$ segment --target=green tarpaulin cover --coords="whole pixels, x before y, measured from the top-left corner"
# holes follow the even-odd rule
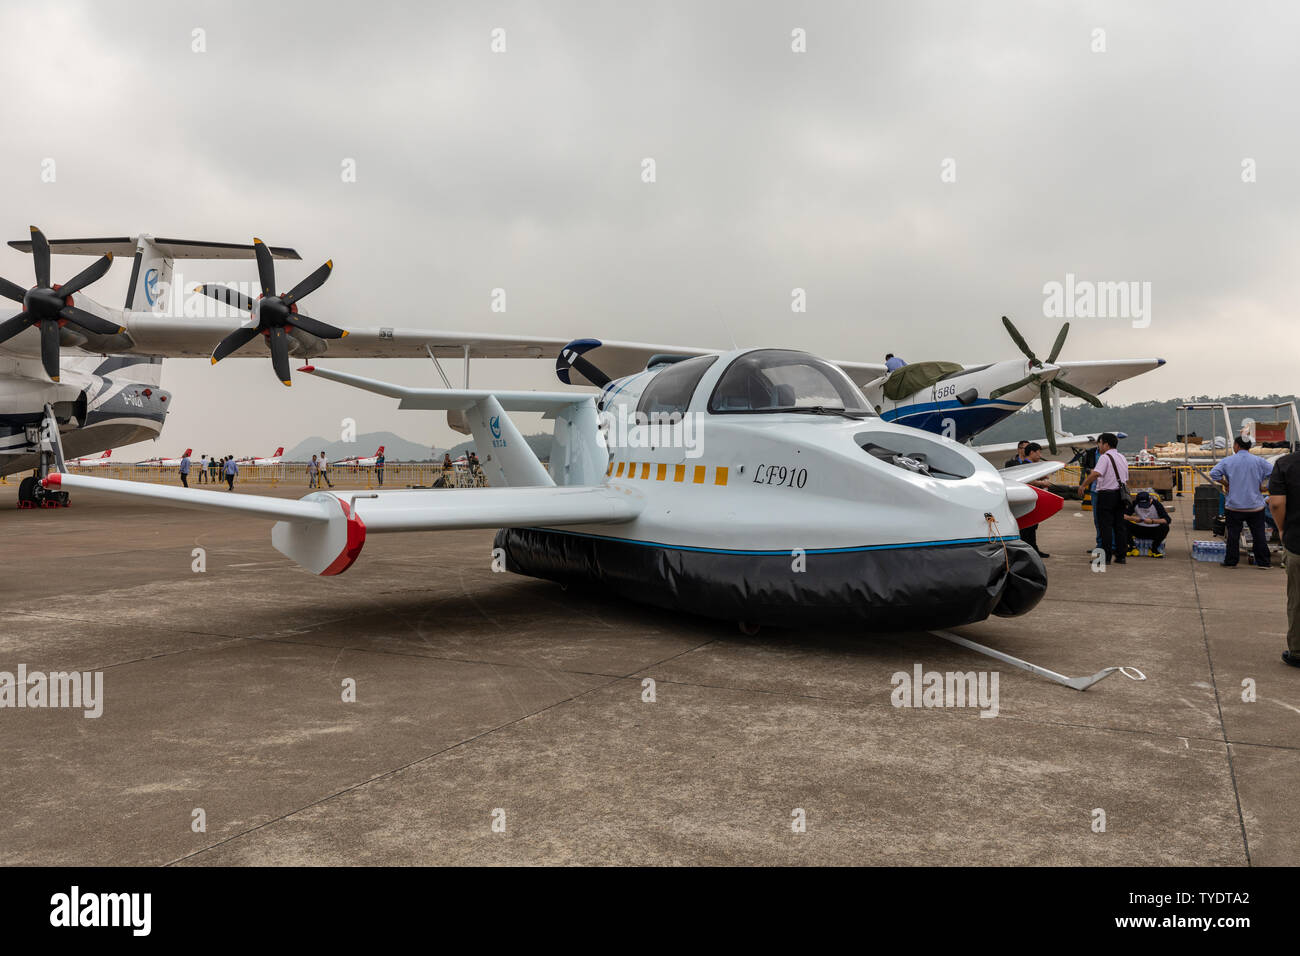
[[[896,402],[922,389],[928,388],[944,376],[962,370],[963,366],[957,363],[938,361],[912,363],[894,371],[886,381],[883,387],[884,396]]]

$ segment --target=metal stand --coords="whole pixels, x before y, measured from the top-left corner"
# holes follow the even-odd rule
[[[1076,690],[1083,691],[1117,671],[1134,681],[1146,681],[1146,676],[1138,668],[1127,666],[1116,666],[1108,667],[1089,677],[1071,678],[1021,659],[970,640],[947,631],[934,630],[928,633],[1016,667],[1038,675]]]

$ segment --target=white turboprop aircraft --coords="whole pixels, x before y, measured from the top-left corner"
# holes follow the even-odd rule
[[[148,236],[49,240],[33,226],[30,239],[8,244],[33,256],[35,283],[31,288],[0,278],[0,295],[22,310],[7,318],[0,311],[0,476],[35,471],[18,485],[21,504],[38,504],[43,491],[38,479],[55,466],[51,428],[56,429],[59,448],[79,457],[160,436],[172,395],[160,387],[162,358],[269,355],[279,380],[289,385],[289,358],[309,359],[326,354],[337,357],[425,357],[464,360],[467,373],[472,358],[551,358],[567,340],[378,327],[344,329],[317,320],[301,312],[302,299],[327,279],[333,264],[327,263],[286,292],[277,293],[274,259],[299,259],[294,249],[268,246],[259,240],[247,245]],[[257,259],[261,292],[256,298],[225,286],[203,285],[198,290],[223,305],[194,296],[182,303],[172,286],[174,262],[179,259],[253,259]],[[106,273],[115,257],[134,258],[124,308],[98,304],[83,290]],[[100,256],[92,265],[61,285],[52,280],[51,257],[59,255]],[[206,301],[211,308],[198,315],[192,304]],[[260,338],[258,349],[242,347]]]
[[[249,457],[236,460],[239,465],[256,466],[270,466],[280,464],[284,453],[284,448],[281,446],[276,449],[275,453],[271,456],[263,458],[259,457]]]
[[[718,617],[788,625],[847,620],[878,629],[921,628],[970,623],[993,613],[1021,614],[1037,603],[1047,583],[1043,563],[1016,532],[1018,518],[1040,520],[1061,507],[1061,499],[1023,483],[1061,468],[1055,461],[999,473],[967,447],[876,417],[847,376],[836,365],[795,350],[742,350],[661,363],[637,375],[605,383],[602,393],[407,388],[309,366],[299,370],[400,399],[402,408],[462,411],[474,437],[490,489],[313,493],[298,501],[60,474],[47,476],[49,487],[96,489],[173,504],[234,510],[277,518],[272,544],[316,574],[338,575],[355,561],[369,535],[386,532],[505,526],[498,539],[512,571],[568,581],[586,578],[634,599]],[[507,411],[547,412],[557,422],[549,473],[512,423]],[[573,367],[599,382],[593,364],[577,356]],[[641,412],[657,424],[635,424]]]
[[[50,490],[86,488],[183,507],[225,510],[273,519],[272,546],[314,574],[337,575],[354,564],[371,534],[498,527],[495,548],[509,571],[564,583],[583,583],[650,605],[741,622],[748,631],[763,623],[804,627],[848,622],[866,630],[917,631],[1027,613],[1039,602],[1048,584],[1044,564],[1016,527],[1039,523],[1059,510],[1062,499],[1026,483],[1063,467],[1054,461],[998,471],[965,445],[876,417],[843,369],[802,351],[753,349],[691,357],[656,356],[646,370],[616,380],[572,350],[561,359],[601,393],[411,388],[309,366],[300,371],[401,400],[399,408],[456,412],[475,438],[489,489],[312,492],[298,501],[52,473],[43,480]],[[544,412],[556,422],[548,472],[509,417],[509,411]],[[943,631],[937,635],[1082,690],[1118,669],[1109,668],[1090,678],[1068,678]]]
[[[111,464],[112,449],[107,449],[100,457],[86,457],[68,460],[67,464],[79,468],[99,467]]]

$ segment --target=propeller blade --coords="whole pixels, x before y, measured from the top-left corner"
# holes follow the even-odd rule
[[[1055,362],[1061,351],[1065,342],[1070,326],[1068,322],[1065,322],[1059,332],[1046,362],[1050,364]]]
[[[590,383],[598,388],[602,388],[610,382],[610,377],[592,363],[580,355],[565,358],[570,366],[586,378]]]
[[[79,291],[84,287],[98,280],[108,271],[112,263],[113,257],[111,252],[106,254],[87,268],[67,282],[62,285],[58,291],[64,296],[71,295]]]
[[[13,301],[20,303],[24,301],[26,290],[7,279],[0,278],[0,294]]]
[[[1018,347],[1027,358],[1035,365],[1041,365],[1042,363],[1035,355],[1029,346],[1027,342],[1012,323],[1007,316],[1003,316],[1002,321],[1009,334]]]
[[[254,301],[245,294],[228,286],[213,284],[205,284],[197,287],[195,291],[201,294],[209,296],[230,306],[247,311],[251,313],[254,307]]]
[[[0,343],[2,343],[31,325],[36,321],[29,313],[20,313],[0,324]]]
[[[1003,395],[1008,394],[1035,382],[1039,377],[1035,374],[1030,374],[1024,378],[1008,385],[1002,386],[991,391],[989,396],[992,400],[998,398]]]
[[[94,334],[101,335],[115,335],[125,331],[125,328],[112,321],[101,318],[81,309],[74,307],[65,307],[59,311],[59,317]]]
[[[253,241],[262,291],[265,296],[273,296],[275,292],[275,274],[272,254],[261,239],[255,237]]]
[[[35,266],[35,273],[38,286],[46,288],[51,287],[50,274],[50,249],[47,239],[37,227],[31,226],[32,253]]]
[[[276,375],[285,386],[291,386],[291,380],[289,362],[288,346],[283,327],[277,326],[270,330],[269,341],[273,365]]]
[[[1088,402],[1098,408],[1104,407],[1102,401],[1097,397],[1080,388],[1058,378],[1054,380],[1052,384],[1059,389],[1069,394],[1082,399]]]
[[[329,277],[332,271],[332,260],[329,260],[310,275],[292,288],[282,299],[285,304],[289,305],[307,295],[321,286]]]
[[[233,353],[254,339],[259,333],[258,327],[241,327],[228,335],[219,342],[213,352],[210,364],[214,364]]]
[[[1049,447],[1052,454],[1056,454],[1058,450],[1051,412],[1051,399],[1049,383],[1045,382],[1040,384],[1040,397],[1046,434]]]
[[[292,313],[287,317],[286,322],[310,334],[323,339],[336,339],[344,337],[350,334],[345,330],[339,329],[329,324],[300,313]]]
[[[60,377],[60,345],[59,326],[58,322],[52,319],[40,320],[41,340],[41,354],[43,366],[51,381],[58,382]]]

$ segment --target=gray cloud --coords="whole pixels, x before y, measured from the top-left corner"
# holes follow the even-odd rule
[[[1066,358],[1165,356],[1170,366],[1114,390],[1119,402],[1197,392],[1292,390],[1297,349],[1290,280],[1297,253],[1297,62],[1289,47],[1300,15],[1288,5],[1007,3],[311,4],[173,4],[8,6],[0,15],[9,146],[0,156],[14,238],[32,220],[53,236],[148,232],[225,240],[258,236],[299,248],[304,272],[332,256],[336,275],[313,299],[314,313],[339,322],[692,343],[792,344],[839,358],[879,360],[885,353],[983,362],[1013,354],[996,319],[1007,312],[1045,349],[1057,323],[1042,316],[1042,284],[1065,276],[1153,283],[1153,323],[1141,330],[1120,321],[1076,320]],[[314,381],[282,390],[263,361],[168,361],[163,381],[177,396],[164,443],[212,445],[223,453],[267,450],[313,432],[334,434],[342,417],[443,443],[452,438],[442,423]],[[484,364],[477,381],[548,387],[549,363]],[[348,362],[349,369],[415,383],[433,380],[427,362]],[[104,302],[121,302],[128,270],[117,269],[93,291]],[[210,264],[198,278],[252,278],[243,264]],[[30,262],[6,249],[0,274],[25,278]],[[808,314],[790,313],[791,288],[807,289]],[[491,28],[507,30],[508,53],[489,52]],[[39,182],[42,158],[57,159],[58,183]],[[510,311],[491,313],[489,292],[505,287]],[[792,28],[807,29],[808,53],[790,52]],[[357,159],[358,182],[340,182],[342,158]],[[640,161],[655,158],[658,182],[640,182]],[[1258,183],[1241,183],[1244,157],[1258,162]],[[207,53],[190,52],[193,28],[207,30]],[[940,182],[940,162],[956,159],[957,182]],[[1107,52],[1090,52],[1093,28],[1106,30]]]

